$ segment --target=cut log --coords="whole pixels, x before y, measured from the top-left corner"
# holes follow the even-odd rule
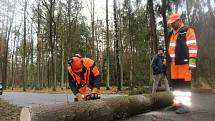
[[[122,119],[135,115],[161,108],[168,106],[172,104],[173,98],[172,93],[165,92],[161,92],[153,95],[139,95],[125,96],[121,96],[103,99],[87,101],[68,103],[70,104],[61,104],[49,105],[30,107],[24,107],[21,112],[20,119],[22,121],[114,121],[118,119]]]

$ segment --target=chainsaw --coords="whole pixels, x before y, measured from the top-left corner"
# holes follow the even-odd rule
[[[84,101],[94,100],[102,98],[100,97],[101,96],[96,93],[93,93],[89,94],[83,97]],[[74,100],[76,103],[78,100],[78,98],[75,97]]]

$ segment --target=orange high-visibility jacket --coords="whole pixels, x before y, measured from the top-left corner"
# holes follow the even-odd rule
[[[94,80],[90,80],[90,74],[93,74],[94,77],[99,76],[99,71],[97,67],[95,65],[94,61],[89,58],[83,58],[82,57],[83,65],[86,69],[87,70],[83,73],[83,77],[81,77],[77,74],[72,71],[71,66],[70,66],[67,68],[69,73],[72,77],[73,79],[76,83],[76,85],[81,85],[81,89],[80,87],[79,91],[82,95],[83,94],[85,93],[87,85],[88,86],[89,86],[89,82],[89,81],[93,81]],[[90,85],[90,86],[94,86],[92,85]],[[89,87],[92,88],[94,87]]]
[[[189,65],[189,59],[192,58],[197,58],[197,46],[196,37],[193,29],[191,28],[185,27],[183,26],[177,33],[173,33],[173,30],[170,34],[169,46],[168,52],[171,59],[171,78],[172,80],[177,79],[183,79],[186,81],[191,81],[192,77],[191,76],[191,71],[189,68],[189,66],[193,66],[194,65]]]

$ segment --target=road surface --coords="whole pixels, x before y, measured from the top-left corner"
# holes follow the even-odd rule
[[[173,112],[162,109],[158,111],[154,111],[147,113],[142,114],[123,120],[124,121],[215,121],[215,94],[205,93],[195,93],[193,94],[192,95],[192,101],[191,112],[187,114],[178,115]],[[4,95],[0,96],[0,98],[9,102],[9,103],[21,106],[38,105],[43,104],[47,105],[48,104],[52,104],[61,103],[69,101],[69,102],[73,102],[73,98],[74,98],[72,94],[58,94],[38,93],[17,92],[4,92]],[[106,98],[114,96],[119,96],[117,95],[103,95],[104,98]]]
[[[73,102],[74,100],[74,95],[72,94],[58,94],[42,93],[38,93],[20,92],[4,92],[3,95],[0,95],[0,99],[7,101],[11,104],[13,104],[19,106],[25,106],[42,105],[56,104],[58,103]],[[121,96],[117,94],[104,94],[103,93],[102,98],[106,98],[114,96]]]
[[[123,121],[215,121],[215,94],[204,93],[200,93],[200,94],[195,93],[193,94],[192,95],[192,101],[191,112],[187,114],[175,114],[175,112],[171,111],[167,111],[164,109],[158,111],[154,111],[147,113],[138,115]]]

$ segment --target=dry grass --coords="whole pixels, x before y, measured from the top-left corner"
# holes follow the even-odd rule
[[[18,107],[10,104],[4,101],[0,100],[0,121],[19,121],[19,116],[21,109],[21,107]]]

